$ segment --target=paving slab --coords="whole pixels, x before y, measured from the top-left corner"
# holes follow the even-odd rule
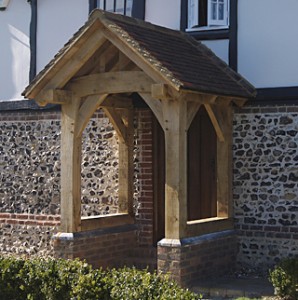
[[[263,278],[247,277],[243,278],[227,277],[220,278],[215,278],[207,280],[199,281],[195,282],[192,286],[191,290],[199,294],[202,294],[204,299],[236,299],[240,297],[256,298],[261,299],[268,298],[272,298],[274,295],[274,289],[272,285],[267,278]]]

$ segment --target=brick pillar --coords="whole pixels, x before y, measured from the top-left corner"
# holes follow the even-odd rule
[[[174,240],[164,239],[158,243],[158,272],[163,273],[169,273],[172,279],[173,279],[183,286],[190,286],[193,282],[210,277],[214,277],[223,275],[232,270],[235,266],[238,247],[237,238],[235,231],[231,230],[203,235],[198,237],[194,237]]]

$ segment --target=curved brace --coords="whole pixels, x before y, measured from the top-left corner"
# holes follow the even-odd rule
[[[79,109],[78,116],[76,131],[76,136],[79,137],[82,135],[83,131],[85,128],[94,112],[96,111],[106,98],[109,94],[103,94],[101,95],[96,95],[88,96],[83,102],[83,103]]]

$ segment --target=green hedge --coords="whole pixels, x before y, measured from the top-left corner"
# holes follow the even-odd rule
[[[21,259],[10,257],[0,257],[0,300],[40,300],[49,299],[53,300],[70,299],[84,300],[97,299],[105,300],[110,299],[120,300],[139,299],[145,300],[154,299],[168,300],[179,299],[192,300],[199,299],[199,296],[187,290],[181,289],[177,284],[163,276],[151,273],[146,270],[138,270],[134,268],[130,268],[114,269],[105,271],[98,269],[93,269],[86,263],[78,260],[46,259]]]
[[[273,270],[269,272],[269,279],[272,283],[275,289],[275,293],[279,296],[285,299],[289,299],[296,300],[298,299],[298,257],[296,258],[291,258],[285,259],[278,264]]]

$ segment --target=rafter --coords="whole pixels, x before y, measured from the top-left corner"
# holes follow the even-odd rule
[[[98,73],[103,73],[107,71],[108,71],[107,65],[111,62],[110,61],[114,59],[118,54],[118,50],[114,45],[110,44],[100,55],[99,58],[98,63],[94,65],[94,66],[89,73],[91,74]]]
[[[91,73],[95,66],[98,66],[102,53],[104,53],[108,47],[109,48],[111,45],[111,44],[107,39],[95,52],[89,59],[81,69],[77,72],[75,76],[78,77],[86,75]]]
[[[117,64],[116,64],[108,71],[112,72],[117,71],[121,71],[126,70],[127,66],[128,66],[132,63],[130,59],[125,55],[121,52],[119,50],[118,56],[118,60]]]
[[[133,47],[127,47],[127,44],[117,36],[105,29],[104,33],[107,39],[108,39],[122,52],[136,64],[136,65],[157,82],[167,83],[169,81],[168,80],[165,75],[161,72],[157,72],[147,60],[144,60],[140,53]],[[177,88],[174,84],[173,85],[174,88]]]

